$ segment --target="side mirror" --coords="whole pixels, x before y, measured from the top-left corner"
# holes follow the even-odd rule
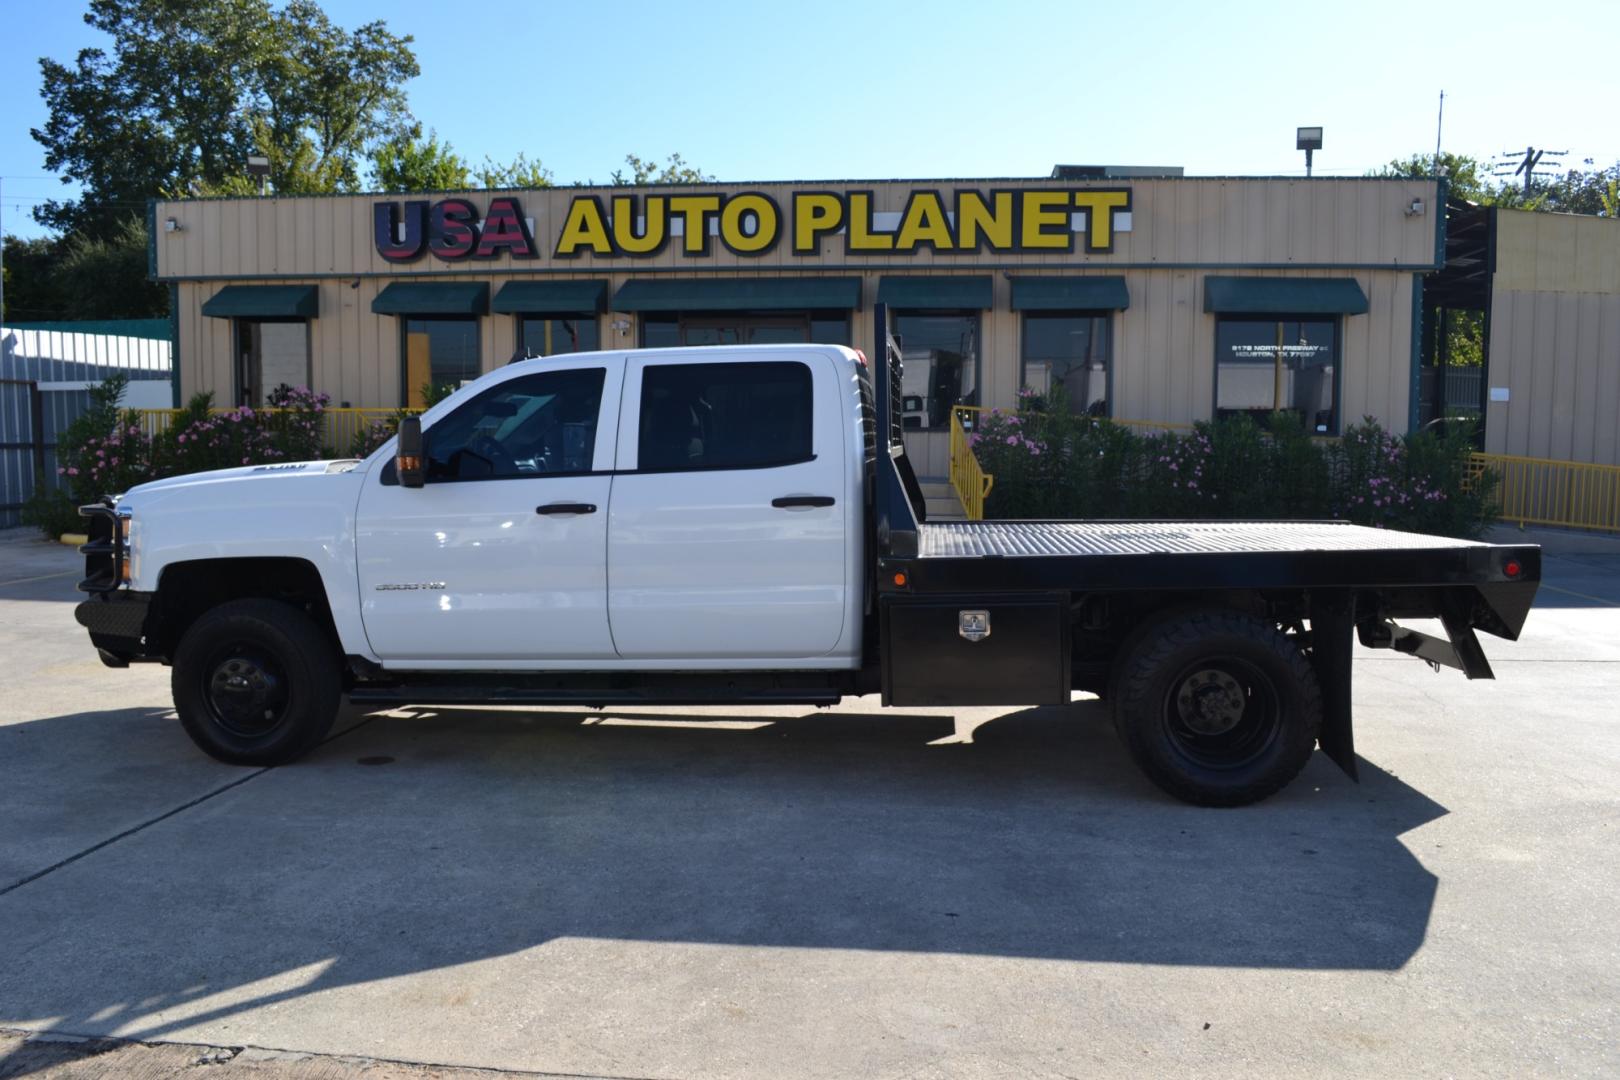
[[[414,488],[422,487],[424,482],[422,446],[423,440],[420,417],[409,416],[402,419],[399,426],[396,454],[396,470],[401,487]]]

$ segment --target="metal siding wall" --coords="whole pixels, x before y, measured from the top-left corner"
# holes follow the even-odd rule
[[[1130,188],[1134,230],[1117,234],[1113,253],[961,256],[934,253],[846,255],[843,236],[822,237],[820,254],[793,255],[788,238],[760,257],[733,255],[714,239],[706,267],[722,271],[891,263],[969,270],[979,261],[1035,266],[1218,262],[1285,265],[1318,262],[1371,265],[1428,264],[1434,256],[1433,182],[1322,178],[1309,180],[1235,179],[1130,179],[1060,183],[1045,179],[926,181],[915,184],[831,181],[809,184],[716,185],[658,188],[562,188],[510,193],[468,192],[464,196],[482,211],[497,194],[515,195],[536,223],[535,238],[541,257],[534,260],[497,259],[449,266],[426,258],[404,266],[392,266],[375,253],[371,232],[374,195],[166,201],[156,205],[158,218],[176,218],[181,230],[158,235],[159,272],[162,277],[358,274],[464,273],[474,277],[494,272],[551,270],[582,274],[689,266],[676,238],[654,257],[631,260],[590,256],[553,263],[551,250],[571,199],[580,195],[599,195],[610,212],[613,195],[763,192],[778,200],[784,232],[790,220],[790,194],[796,190],[870,190],[875,212],[900,212],[913,189],[938,190],[949,206],[955,189]],[[1424,198],[1429,212],[1408,218],[1403,209],[1412,198]]]
[[[1620,464],[1620,293],[1537,292],[1496,288],[1493,293],[1491,316],[1492,332],[1488,385],[1508,388],[1509,402],[1487,402],[1486,448],[1489,452],[1600,464]]]
[[[56,442],[62,431],[85,411],[91,399],[87,389],[50,389],[50,383],[98,382],[117,372],[127,375],[131,381],[169,383],[169,342],[118,335],[72,333],[57,331],[0,329],[0,378],[41,383],[41,430],[34,431],[29,386],[13,383],[0,386],[0,442],[44,442],[43,475],[48,486],[58,487]],[[23,503],[35,490],[36,464],[31,446],[0,450],[0,505]],[[19,511],[0,511],[0,527],[20,524]]]
[[[772,276],[820,266],[838,276],[863,273],[863,303],[852,320],[852,342],[870,348],[870,309],[881,273],[995,273],[995,308],[982,316],[981,354],[986,404],[1005,407],[1015,403],[1020,371],[1021,317],[1010,309],[1007,272],[1124,272],[1133,298],[1130,309],[1115,316],[1113,392],[1116,416],[1183,421],[1208,418],[1213,403],[1214,319],[1202,311],[1202,281],[1208,272],[1243,272],[1243,263],[1425,263],[1433,258],[1434,219],[1406,217],[1401,209],[1415,196],[1433,206],[1434,184],[1359,180],[1129,180],[1059,185],[1047,180],[727,186],[657,188],[656,194],[766,192],[779,198],[784,236],[776,249],[761,257],[733,256],[715,237],[696,277]],[[159,234],[159,268],[164,276],[228,275],[242,283],[315,282],[321,290],[320,315],[310,323],[314,388],[357,406],[392,405],[400,400],[397,318],[371,314],[370,301],[392,280],[431,274],[431,280],[486,280],[494,292],[513,275],[552,271],[560,277],[608,278],[611,291],[648,270],[690,267],[675,237],[652,259],[550,259],[566,207],[576,195],[595,193],[607,201],[626,189],[560,189],[516,193],[535,227],[539,260],[444,263],[429,258],[394,267],[375,253],[371,231],[373,196],[181,201],[158,204],[157,215],[181,221],[181,231]],[[1133,231],[1119,234],[1109,254],[847,256],[842,236],[823,237],[819,255],[792,255],[787,193],[796,189],[871,190],[875,212],[899,212],[913,186],[937,189],[948,201],[956,188],[1054,187],[1129,187],[1133,194]],[[1342,402],[1347,421],[1369,411],[1394,428],[1404,427],[1409,369],[1409,273],[1357,270],[1372,303],[1372,314],[1346,318]],[[230,321],[200,317],[199,304],[226,282],[183,282],[180,326],[183,393],[206,389],[228,404],[233,390]],[[481,362],[486,371],[506,363],[516,346],[515,320],[509,315],[490,315],[480,322]],[[602,341],[608,349],[634,346],[638,332],[620,335],[608,328],[614,313],[602,316]],[[1251,271],[1333,277],[1348,271],[1270,269]],[[1176,263],[1231,264],[1222,271],[1176,267]],[[492,194],[475,192],[465,196],[484,209]]]

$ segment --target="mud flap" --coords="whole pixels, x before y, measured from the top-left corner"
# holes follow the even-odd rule
[[[1353,780],[1359,781],[1353,738],[1351,697],[1352,649],[1355,620],[1353,598],[1347,594],[1326,595],[1319,593],[1313,596],[1311,613],[1312,657],[1323,697],[1323,718],[1318,742],[1323,752]]]

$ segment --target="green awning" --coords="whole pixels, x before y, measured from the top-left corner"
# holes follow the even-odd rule
[[[1035,277],[1011,277],[1011,306],[1013,310],[1040,311],[1095,311],[1126,310],[1129,305],[1129,293],[1124,276],[1115,275]]]
[[[598,312],[602,310],[608,284],[602,280],[590,281],[571,280],[567,281],[513,281],[504,285],[491,301],[490,308],[492,312],[548,316]]]
[[[621,312],[850,310],[860,307],[861,280],[855,277],[843,278],[786,277],[780,278],[671,280],[667,279],[634,279],[625,283],[614,296],[610,309]]]
[[[952,309],[983,310],[993,307],[993,280],[988,274],[910,277],[886,276],[879,279],[878,301],[897,309],[948,310]]]
[[[315,317],[318,312],[318,288],[313,285],[227,285],[202,304],[202,314],[209,317],[234,318]]]
[[[489,310],[489,288],[488,283],[396,282],[387,286],[372,302],[372,312],[385,315],[484,315]]]
[[[1214,313],[1295,316],[1349,314],[1363,314],[1369,311],[1368,300],[1357,281],[1351,278],[1248,277],[1212,276],[1205,279],[1205,311]]]

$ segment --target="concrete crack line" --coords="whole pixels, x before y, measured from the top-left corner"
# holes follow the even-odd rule
[[[133,835],[272,771],[273,765],[256,770],[112,836],[0,889],[1,897]],[[323,740],[322,746],[345,736],[370,722],[374,718],[369,716],[354,725]]]

